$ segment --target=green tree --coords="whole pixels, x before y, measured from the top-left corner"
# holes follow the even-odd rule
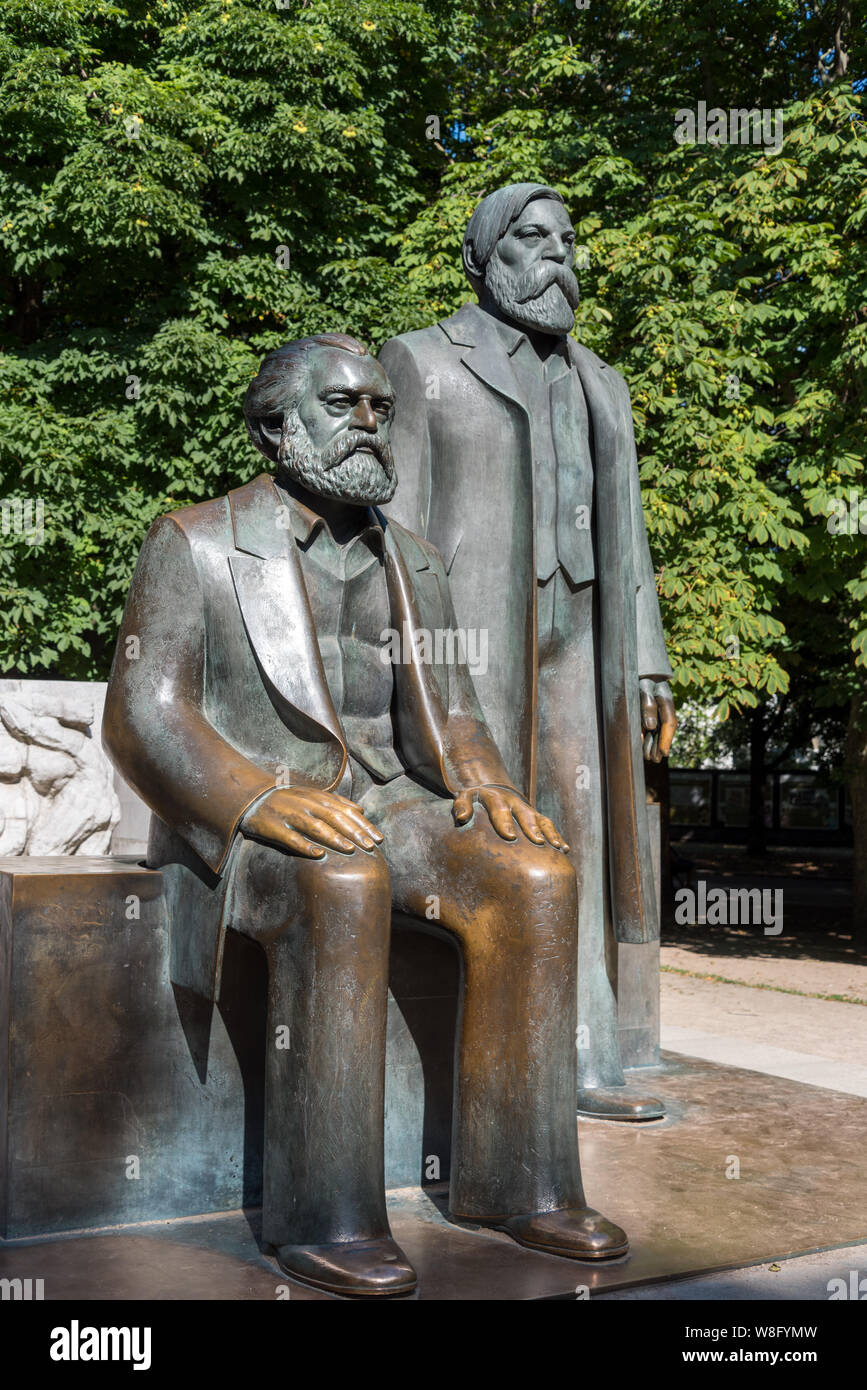
[[[719,0],[700,4],[615,0],[581,9],[563,0],[415,4],[234,0],[109,4],[104,0],[7,0],[0,22],[0,122],[0,469],[5,496],[46,497],[46,544],[28,548],[19,540],[0,551],[0,660],[6,670],[104,676],[131,567],[145,527],[158,512],[233,485],[256,468],[240,422],[239,399],[262,351],[298,333],[343,327],[373,342],[444,316],[467,298],[458,249],[467,218],[480,197],[503,182],[539,178],[562,191],[586,250],[576,334],[625,373],[632,389],[647,518],[679,693],[748,717],[785,699],[796,717],[850,703],[847,769],[855,808],[858,921],[867,922],[867,571],[862,534],[828,528],[839,496],[865,493],[864,407],[867,123],[860,94],[867,70],[867,30],[853,3]],[[744,143],[677,144],[676,114],[701,102],[727,110],[755,107],[783,112],[783,146],[775,153]]]
[[[9,531],[0,550],[0,664],[6,672],[88,678],[106,675],[124,597],[142,535],[157,514],[235,485],[257,470],[239,415],[243,392],[265,350],[311,331],[349,329],[372,340],[386,337],[395,311],[409,321],[414,313],[387,242],[435,189],[439,156],[426,134],[426,113],[443,109],[451,23],[448,6],[369,0],[211,0],[201,3],[89,0],[6,0],[0,26],[0,496],[44,502],[44,543],[35,545]]]
[[[867,263],[867,120],[852,75],[864,80],[867,44],[845,6],[825,5],[800,13],[788,5],[734,3],[694,8],[626,3],[569,14],[563,6],[538,4],[522,27],[516,18],[508,54],[495,67],[478,61],[453,110],[457,139],[440,198],[423,209],[400,243],[399,261],[431,318],[457,307],[465,295],[455,246],[477,198],[504,182],[533,179],[552,183],[565,197],[587,258],[575,334],[623,372],[632,389],[645,509],[679,696],[715,704],[722,719],[734,711],[754,729],[757,766],[782,699],[790,725],[811,736],[849,702],[850,736],[845,766],[855,807],[857,924],[867,924],[867,737],[864,733],[867,555],[863,536],[828,530],[838,496],[865,492],[865,267]],[[725,110],[764,107],[782,111],[784,139],[775,153],[746,144],[677,144],[675,114],[701,100]]]

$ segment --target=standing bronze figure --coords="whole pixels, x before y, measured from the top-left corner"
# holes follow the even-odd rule
[[[650,1119],[664,1114],[660,1103],[627,1090],[619,1057],[615,993],[616,943],[654,940],[658,930],[646,812],[642,756],[657,761],[668,754],[675,726],[666,650],[641,504],[629,392],[621,375],[569,336],[579,295],[573,265],[575,234],[561,198],[552,188],[528,183],[502,188],[479,203],[462,244],[464,269],[478,298],[443,323],[390,340],[380,353],[398,400],[392,438],[402,486],[388,512],[430,539],[443,555],[459,622],[489,629],[489,670],[475,680],[482,709],[516,786],[565,829],[579,881],[579,1111],[614,1119]]]
[[[450,1205],[454,1216],[497,1226],[532,1248],[581,1259],[617,1256],[628,1249],[624,1232],[585,1205],[579,1168],[575,1114],[576,881],[559,832],[516,791],[487,729],[460,648],[435,639],[456,629],[448,584],[438,552],[378,511],[397,484],[389,441],[395,399],[385,371],[356,340],[322,334],[269,353],[246,396],[249,435],[274,469],[228,495],[159,518],[145,540],[133,581],[109,684],[103,738],[116,765],[153,810],[148,863],[162,868],[171,893],[173,980],[213,999],[218,998],[224,932],[240,931],[262,945],[269,967],[269,1041],[266,1064],[263,1234],[287,1275],[335,1293],[406,1294],[416,1283],[410,1262],[391,1237],[384,1198],[383,1145],[387,971],[391,905],[423,921],[438,901],[434,928],[458,940],[465,978],[458,1052]],[[387,638],[394,631],[413,635],[395,664]],[[280,1030],[290,1046],[273,1045]]]

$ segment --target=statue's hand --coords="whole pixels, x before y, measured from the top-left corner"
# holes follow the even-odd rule
[[[382,833],[369,822],[355,803],[339,795],[314,789],[277,787],[263,800],[249,810],[242,819],[240,827],[243,834],[250,838],[291,851],[305,857],[320,859],[328,848],[346,854],[353,854],[357,846],[367,850],[382,842]]]
[[[567,851],[569,847],[550,820],[533,809],[527,801],[515,791],[498,787],[484,786],[461,791],[454,799],[453,813],[457,825],[463,825],[472,818],[474,801],[480,802],[486,810],[493,828],[500,837],[508,841],[516,840],[515,822],[530,841],[539,845],[547,843],[560,850]]]
[[[669,754],[677,724],[673,699],[670,687],[667,682],[656,683],[648,679],[639,680],[644,760],[658,763]]]

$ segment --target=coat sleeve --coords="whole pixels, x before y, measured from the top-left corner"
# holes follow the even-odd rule
[[[668,660],[656,586],[656,580],[647,535],[641,499],[641,491],[628,387],[623,381],[623,389],[626,395],[626,417],[628,421],[628,461],[633,554],[636,580],[636,606],[638,678],[662,681],[671,679],[672,671]]]
[[[390,433],[398,481],[395,497],[383,510],[415,535],[426,536],[430,512],[431,480],[431,452],[425,380],[420,367],[407,343],[400,338],[393,338],[383,346],[379,359],[388,376],[395,394],[395,413]]]
[[[170,515],[159,519],[146,537],[132,581],[108,685],[103,725],[103,746],[123,777],[158,817],[181,836],[216,874],[221,872],[243,813],[258,797],[274,787],[274,779],[226,742],[204,713],[205,623],[200,579],[186,532]]]

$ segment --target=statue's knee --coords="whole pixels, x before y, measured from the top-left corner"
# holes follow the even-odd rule
[[[520,846],[516,861],[506,877],[505,892],[523,902],[537,903],[543,900],[568,912],[574,911],[577,901],[577,885],[574,867],[563,853],[548,847],[538,847],[528,844]]]
[[[379,850],[365,851],[359,848],[350,856],[330,850],[320,859],[306,858],[274,845],[255,845],[246,866],[246,883],[251,902],[256,904],[255,916],[269,923],[279,917],[287,927],[296,915],[319,909],[342,908],[362,916],[390,905],[390,880],[388,866]]]
[[[357,905],[362,912],[384,905],[390,905],[390,876],[386,862],[379,850],[365,851],[359,848],[351,856],[328,850],[324,859],[317,861],[307,861],[311,864],[310,874],[319,891],[323,891],[341,901]]]

